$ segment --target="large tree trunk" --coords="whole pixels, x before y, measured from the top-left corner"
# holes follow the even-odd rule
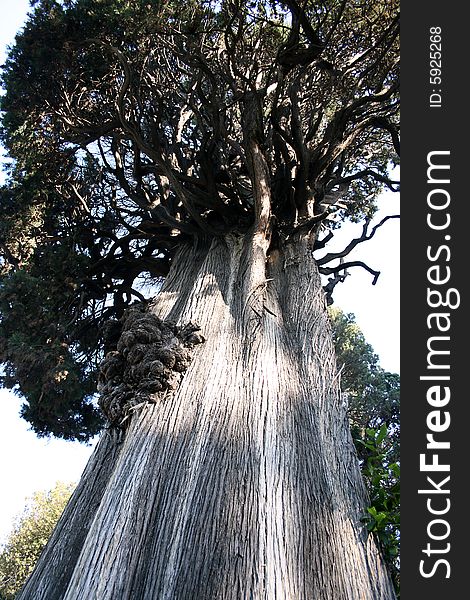
[[[181,249],[160,294],[150,308],[162,320],[197,323],[206,341],[194,347],[192,360],[176,391],[160,395],[133,411],[121,436],[105,433],[79,488],[20,598],[31,600],[147,600],[359,600],[395,598],[390,580],[374,543],[361,522],[367,501],[341,395],[331,336],[320,279],[306,237],[268,254],[256,236],[233,237]]]

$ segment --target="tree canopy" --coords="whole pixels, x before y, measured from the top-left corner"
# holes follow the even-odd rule
[[[290,242],[298,234],[311,232],[314,248],[323,248],[342,219],[364,220],[364,233],[341,253],[331,253],[319,261],[320,272],[331,276],[328,294],[349,266],[364,266],[377,278],[377,272],[360,262],[330,264],[376,232],[368,226],[375,209],[374,199],[383,188],[398,189],[387,173],[389,165],[398,161],[398,2],[387,0],[266,1],[194,0],[186,3],[158,0],[38,0],[10,52],[3,71],[1,139],[11,159],[7,182],[0,191],[0,359],[5,365],[4,385],[19,391],[27,399],[22,413],[38,434],[86,440],[102,427],[102,418],[93,401],[99,359],[114,342],[124,309],[136,300],[144,301],[143,285],[150,279],[154,285],[166,276],[180,244],[255,231],[266,238],[271,248]]]

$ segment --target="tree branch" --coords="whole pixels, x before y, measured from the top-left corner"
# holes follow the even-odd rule
[[[375,180],[386,185],[392,192],[399,191],[399,188],[393,187],[395,185],[399,185],[399,181],[393,181],[377,172],[371,169],[365,169],[352,174],[348,176],[343,177],[339,177],[335,180],[331,181],[328,186],[328,189],[332,189],[334,187],[338,184],[345,183],[349,183],[354,180],[361,179],[367,176],[371,177]]]
[[[378,228],[382,226],[387,221],[390,219],[400,218],[400,215],[388,215],[381,220],[378,224],[373,227],[370,233],[368,233],[368,228],[370,224],[370,219],[365,222],[361,236],[352,240],[342,252],[330,253],[321,258],[316,261],[318,266],[326,264],[336,259],[345,257],[359,244],[372,238],[375,234]]]
[[[362,261],[351,261],[349,262],[342,263],[334,267],[320,267],[318,271],[322,274],[327,275],[334,274],[346,270],[351,267],[358,266],[363,268],[373,275],[372,285],[376,284],[381,271],[376,271],[367,265]]]

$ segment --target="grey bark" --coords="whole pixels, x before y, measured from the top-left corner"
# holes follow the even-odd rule
[[[392,585],[377,548],[361,522],[367,501],[341,395],[324,295],[307,236],[268,254],[257,234],[243,238],[231,237],[181,249],[162,290],[151,304],[151,311],[162,320],[198,324],[206,341],[193,348],[193,357],[176,390],[134,409],[120,443],[106,433],[38,566],[19,598],[23,600],[146,600],[374,600],[395,598]]]

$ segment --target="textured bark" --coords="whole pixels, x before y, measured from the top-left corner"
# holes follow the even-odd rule
[[[103,435],[90,459],[79,483],[65,509],[33,573],[19,597],[24,598],[43,598],[49,600],[58,600],[62,598],[69,582],[92,522],[98,509],[105,489],[116,463],[117,458],[122,447],[123,432],[113,431],[107,431]]]
[[[96,473],[94,466],[112,441],[107,433],[65,515],[20,598],[30,600],[153,599],[164,600],[366,600],[395,598],[390,580],[373,541],[361,523],[367,501],[341,397],[331,334],[320,279],[306,237],[266,255],[266,241],[257,235],[219,240],[210,245],[182,248],[159,296],[151,303],[151,311],[162,320],[199,325],[206,342],[198,344],[177,389],[133,409],[120,445],[116,446],[102,475]],[[100,481],[96,495],[88,488],[93,477]],[[66,566],[59,577],[60,555]]]

